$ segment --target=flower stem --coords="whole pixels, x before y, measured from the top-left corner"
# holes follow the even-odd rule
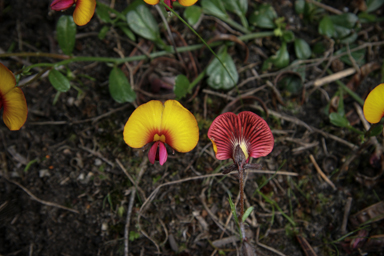
[[[240,198],[239,202],[240,206],[240,213],[239,224],[241,233],[241,237],[242,241],[246,240],[247,239],[246,237],[244,224],[243,220],[244,210],[244,168],[241,166],[240,165],[238,169],[239,181],[239,188]]]

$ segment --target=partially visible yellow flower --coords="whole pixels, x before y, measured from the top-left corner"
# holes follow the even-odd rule
[[[178,0],[178,2],[182,5],[187,7],[188,6],[194,5],[197,1],[198,0]],[[161,1],[157,0],[144,0],[147,4],[154,5],[158,4]],[[170,7],[171,8],[173,8],[173,2],[177,1],[175,0],[164,0],[164,3]]]
[[[54,0],[51,4],[51,9],[57,11],[61,11],[65,10],[69,8],[74,4],[76,4],[75,10],[73,14],[73,18],[75,23],[80,26],[86,25],[91,19],[94,13],[96,5],[96,0]]]
[[[375,87],[369,94],[366,99],[364,103],[363,109],[364,115],[367,121],[371,123],[376,123],[380,122],[380,121],[384,115],[384,83],[382,83]]]
[[[167,144],[175,150],[184,153],[191,151],[197,144],[199,137],[199,131],[196,119],[192,113],[181,105],[177,100],[169,100],[163,103],[157,100],[153,100],[141,105],[132,113],[125,126],[123,133],[125,142],[132,148],[141,148],[147,144],[153,142],[148,154],[149,160],[153,164],[157,159],[162,166],[167,159],[168,154],[164,144]]]
[[[28,109],[24,95],[21,89],[15,86],[16,82],[15,78],[12,72],[6,67],[0,63],[0,111],[3,107],[3,120],[7,127],[11,130],[19,130],[24,124],[27,118]]]

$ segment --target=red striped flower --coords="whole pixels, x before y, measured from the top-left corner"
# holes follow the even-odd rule
[[[169,100],[163,103],[157,100],[153,100],[141,105],[132,113],[124,128],[124,140],[131,148],[141,148],[147,144],[153,143],[148,155],[149,159],[153,165],[156,159],[162,165],[166,162],[168,154],[165,145],[166,143],[175,150],[184,153],[191,151],[197,144],[199,136],[199,131],[196,119],[192,113],[181,105],[177,100]]]
[[[16,84],[15,76],[13,74],[7,67],[0,63],[0,111],[3,107],[3,120],[7,127],[11,130],[19,130],[24,124],[27,118],[28,109],[25,97],[22,90],[18,87],[15,86]]]
[[[271,131],[265,120],[252,112],[248,111],[244,111],[236,115],[232,112],[228,112],[220,115],[215,119],[209,129],[208,134],[209,139],[212,141],[214,151],[218,160],[223,160],[232,158],[238,164],[239,152],[244,155],[244,164],[249,161],[249,157],[257,158],[268,155],[272,151],[274,144],[274,139]]]
[[[91,19],[94,13],[96,5],[96,0],[54,0],[51,4],[51,9],[57,11],[63,11],[69,8],[75,4],[76,4],[76,6],[73,15],[74,22],[79,26],[82,26],[87,24]]]

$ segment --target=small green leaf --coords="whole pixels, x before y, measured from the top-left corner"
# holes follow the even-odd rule
[[[190,83],[188,79],[185,75],[178,75],[175,80],[174,91],[177,100],[181,99],[182,98],[188,93],[189,89]]]
[[[272,29],[276,27],[274,20],[278,17],[274,9],[271,5],[263,3],[250,15],[249,22],[253,25],[262,28],[267,28]]]
[[[296,38],[294,42],[295,53],[298,59],[308,59],[311,55],[311,49],[307,42],[304,40],[300,38]]]
[[[70,55],[74,49],[75,43],[76,29],[77,31],[76,25],[73,20],[73,16],[64,15],[59,18],[56,28],[57,32],[57,38],[59,45],[62,50],[64,54]]]
[[[109,10],[110,8],[106,5],[102,4],[99,2],[97,2],[96,11],[97,16],[105,23],[110,23],[111,21],[110,15],[109,14]]]
[[[376,10],[381,6],[384,4],[384,0],[367,0],[366,3],[367,7],[366,12],[368,12],[368,13]]]
[[[127,78],[122,70],[117,67],[114,67],[111,71],[109,77],[109,89],[111,96],[115,101],[119,103],[132,102],[136,99],[136,94],[131,87],[129,83]]]
[[[119,207],[117,212],[119,217],[123,217],[124,211],[125,213],[125,208],[122,206]]]
[[[287,43],[292,42],[295,38],[295,36],[293,32],[289,30],[285,30],[282,34],[282,40]]]
[[[129,11],[126,16],[128,24],[131,30],[132,30],[137,34],[146,39],[153,41],[159,40],[160,36],[158,24],[149,9],[144,5],[144,1],[143,4],[139,4],[133,9]]]
[[[246,0],[222,0],[226,9],[227,10],[236,14],[239,16],[245,16],[246,13],[248,8],[248,1]]]
[[[207,82],[209,86],[215,89],[225,89],[225,90],[233,88],[238,81],[238,73],[236,67],[232,58],[227,52],[226,47],[222,47],[219,51],[218,56],[223,63],[227,70],[225,69],[218,59],[214,58],[207,68],[207,73],[209,76]],[[231,75],[228,74],[227,69],[228,70]],[[235,80],[233,82],[232,78]]]
[[[291,94],[295,95],[299,93],[302,90],[303,86],[302,80],[299,77],[295,75],[290,75],[285,77],[284,77],[278,82],[278,86],[285,90]]]
[[[231,198],[231,196],[228,192],[228,199],[231,209],[233,217],[235,220],[236,224],[239,224],[238,217],[237,218],[236,208]]]
[[[365,62],[366,48],[351,52],[350,54],[358,66],[361,66],[365,64]],[[348,54],[341,57],[340,58],[341,61],[351,66],[353,66],[353,65]],[[334,53],[337,55],[343,53],[344,53],[348,50],[346,49],[348,48],[344,47]],[[352,48],[356,47],[356,45],[350,45],[350,48]]]
[[[203,10],[201,7],[194,5],[186,8],[184,12],[184,16],[189,24],[191,25],[195,25],[198,21],[200,18],[203,11]]]
[[[333,125],[340,127],[347,127],[349,125],[349,121],[347,120],[345,116],[343,116],[336,112],[334,112],[329,115],[330,121]]]
[[[136,41],[136,37],[134,33],[125,25],[121,25],[121,27],[119,24],[119,28],[124,32],[127,37],[133,41]]]
[[[282,43],[281,47],[277,52],[275,56],[270,57],[271,60],[274,66],[279,69],[286,67],[289,63],[289,54],[287,50],[287,45],[284,41],[284,43]]]
[[[202,0],[201,3],[202,8],[204,13],[215,16],[221,18],[226,18],[228,17],[228,13],[227,15],[223,2],[220,0]]]
[[[130,231],[129,234],[129,240],[132,241],[136,240],[136,239],[140,238],[140,233],[138,233],[134,231]]]
[[[67,92],[70,88],[70,82],[67,77],[62,74],[62,73],[55,69],[52,69],[49,73],[48,78],[50,82],[55,89],[60,92]]]
[[[319,33],[330,38],[331,37],[332,37],[335,31],[335,29],[334,25],[332,21],[329,17],[330,16],[324,16],[322,20],[320,21],[319,26]]]
[[[247,209],[242,217],[242,222],[245,222],[248,217],[251,213],[253,211],[254,207],[250,206],[252,207],[250,207]]]
[[[383,132],[383,125],[381,124],[375,124],[373,125],[372,125],[370,129],[367,132],[367,133],[369,137],[376,136],[377,136]]]
[[[296,0],[295,3],[295,12],[298,14],[303,14],[304,12],[305,4],[305,0]]]
[[[355,14],[351,13],[343,13],[345,14],[329,16],[329,18],[332,22],[334,26],[334,32],[332,36],[333,38],[338,39],[342,39],[350,36],[354,34],[356,34],[354,30],[357,20],[358,22],[358,18]],[[353,40],[349,40],[350,43]]]
[[[109,26],[103,26],[101,30],[99,32],[98,37],[100,40],[104,39],[106,35],[109,30]]]

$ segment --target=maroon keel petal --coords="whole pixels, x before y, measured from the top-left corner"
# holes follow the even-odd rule
[[[274,139],[271,131],[266,121],[259,116],[252,112],[248,111],[243,112],[239,113],[238,117],[240,121],[240,124],[242,128],[242,135],[247,142],[249,153],[251,157],[256,158],[268,155],[272,151],[274,144]]]
[[[159,161],[160,165],[162,165],[166,162],[168,154],[165,146],[163,142],[159,142]]]

